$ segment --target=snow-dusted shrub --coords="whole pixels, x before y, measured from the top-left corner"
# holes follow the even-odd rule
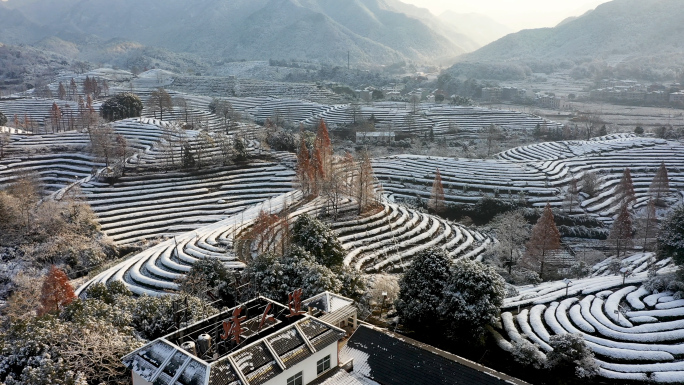
[[[599,368],[594,358],[594,354],[589,348],[581,335],[577,334],[562,334],[550,336],[549,345],[554,349],[547,354],[547,367],[557,373],[558,377],[563,378],[568,378],[573,375],[579,378],[590,378],[595,376],[599,373]]]
[[[127,384],[130,380],[130,376],[120,360],[122,356],[139,347],[143,344],[129,325],[132,318],[126,310],[111,305],[99,300],[76,300],[62,310],[59,316],[50,315],[21,321],[14,324],[0,335],[0,382],[7,384],[22,385],[37,385],[58,384],[63,385],[108,384]]]
[[[516,362],[526,367],[532,367],[538,370],[546,366],[546,356],[539,350],[539,346],[524,339],[512,342],[513,349],[510,352]]]
[[[397,312],[401,323],[409,329],[418,330],[428,330],[430,326],[438,325],[441,317],[440,310],[443,300],[444,291],[450,276],[450,270],[451,261],[444,250],[439,248],[429,248],[415,257],[399,282],[399,297],[396,303]]]
[[[177,281],[180,286],[180,290],[191,295],[202,296],[208,290],[216,291],[221,299],[228,305],[232,306],[236,299],[232,284],[234,281],[233,276],[218,258],[209,257],[200,259],[194,263],[190,271]]]
[[[304,297],[309,297],[324,291],[342,292],[342,281],[334,271],[318,263],[310,253],[298,246],[292,246],[283,258],[268,253],[260,255],[245,269],[243,278],[251,282],[255,292],[276,300],[287,301],[287,294],[299,288],[303,289]]]
[[[124,296],[128,297],[132,296],[132,292],[127,288],[123,282],[119,281],[114,281],[106,285],[103,283],[96,283],[88,287],[86,294],[87,299],[97,299],[109,304],[113,304],[118,296]]]
[[[174,311],[173,305],[174,301],[178,301],[178,297],[170,296],[152,297],[146,296],[136,297],[118,297],[116,306],[130,313],[131,317],[130,326],[134,328],[139,336],[147,340],[153,340],[171,332],[175,326],[173,317]],[[188,312],[188,322],[191,324],[205,318],[217,313],[218,310],[209,305],[204,301],[196,297],[187,296]],[[183,299],[183,307],[185,304],[185,296]]]
[[[342,265],[346,253],[335,234],[329,227],[319,220],[312,217],[307,214],[300,215],[293,225],[291,233],[291,243],[301,247],[312,255],[322,265],[332,268]]]
[[[506,293],[505,297],[507,298],[512,297],[519,295],[519,292],[515,286],[508,284],[506,284]]]
[[[661,292],[668,289],[668,287],[673,280],[674,280],[674,276],[670,275],[657,275],[645,281],[643,285],[645,289],[652,293]]]
[[[285,151],[295,153],[297,150],[298,141],[296,137],[293,133],[282,130],[276,130],[268,133],[266,138],[266,142],[270,147],[272,149],[278,151]]]
[[[684,205],[679,205],[661,225],[661,229],[658,235],[658,256],[662,259],[670,257],[679,265],[684,264]]]
[[[452,268],[450,277],[445,287],[440,312],[448,326],[447,330],[453,333],[457,333],[456,338],[476,339],[483,335],[486,325],[496,322],[499,316],[501,306],[506,293],[505,282],[501,276],[497,274],[493,267],[464,258],[457,261]]]
[[[517,266],[511,270],[511,274],[508,274],[508,272],[503,270],[501,272],[502,276],[506,279],[506,281],[514,285],[523,285],[532,284],[536,285],[542,282],[537,272],[521,267]]]

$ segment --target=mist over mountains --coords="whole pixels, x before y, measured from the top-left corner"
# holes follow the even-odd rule
[[[522,60],[571,60],[587,58],[605,58],[612,55],[645,56],[679,53],[684,51],[682,39],[684,35],[684,7],[681,0],[615,0],[599,6],[594,10],[576,18],[570,18],[553,28],[525,30],[504,37],[474,52],[463,56],[463,60],[496,62]]]
[[[448,61],[463,53],[479,48],[481,44],[428,11],[393,0],[199,0],[195,1],[177,0],[31,0],[0,3],[0,20],[11,21],[0,26],[0,41],[11,44],[24,43],[32,44],[41,39],[53,36],[78,43],[89,38],[130,40],[145,45],[198,55],[212,60],[236,60],[299,59],[346,64],[348,53],[354,63],[388,64],[403,61],[434,62]]]

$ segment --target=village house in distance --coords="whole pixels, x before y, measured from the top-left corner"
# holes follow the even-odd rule
[[[160,338],[123,357],[124,364],[132,370],[133,385],[327,385],[510,384],[524,385],[524,382],[434,348],[365,324],[358,326],[357,311],[352,300],[326,291],[307,300],[301,301],[301,289],[290,294],[287,306],[262,296]],[[427,374],[423,370],[426,366],[432,368]]]

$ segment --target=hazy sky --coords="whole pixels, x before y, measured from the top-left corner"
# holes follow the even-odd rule
[[[602,3],[608,2],[610,0],[401,0],[407,3],[430,9],[434,13],[438,15],[447,10],[451,10],[460,13],[479,13],[487,15],[499,22],[516,30],[530,28],[550,27],[554,26],[564,19],[571,16],[578,16]]]

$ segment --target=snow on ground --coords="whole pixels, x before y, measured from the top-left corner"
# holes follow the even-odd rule
[[[594,277],[574,280],[568,285],[562,282],[548,282],[535,286],[519,287],[519,294],[504,301],[504,311],[501,316],[503,329],[495,331],[499,346],[506,349],[509,342],[527,339],[546,352],[551,350],[548,342],[551,335],[573,333],[582,335],[596,356],[596,360],[601,369],[600,376],[612,379],[645,379],[649,374],[659,383],[681,382],[684,371],[684,342],[684,301],[672,300],[672,292],[652,293],[641,284],[648,279],[647,273],[641,272],[623,279],[622,275]],[[625,259],[626,264],[645,258],[643,253]],[[659,274],[673,272],[674,267],[660,267]]]

